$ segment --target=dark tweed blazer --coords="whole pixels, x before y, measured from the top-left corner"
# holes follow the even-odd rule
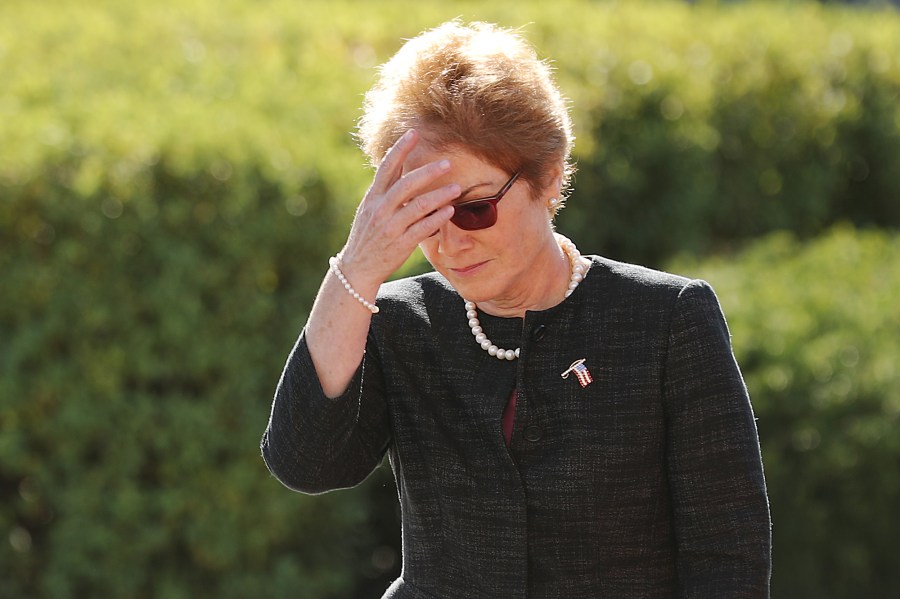
[[[767,598],[770,569],[770,520],[756,428],[746,389],[731,350],[729,333],[713,290],[705,283],[594,257],[592,270],[570,298],[554,308],[513,320],[479,314],[486,334],[501,347],[521,347],[521,359],[510,362],[492,358],[473,341],[461,298],[441,275],[432,274],[385,284],[377,299],[382,311],[373,318],[365,360],[345,395],[333,400],[323,396],[302,333],[282,373],[262,445],[263,456],[271,472],[288,487],[309,494],[358,485],[389,451],[402,509],[403,571],[384,596],[398,599],[453,598]],[[507,448],[501,429],[501,415],[514,387],[519,395],[511,446]],[[585,387],[560,374],[581,357],[594,380]]]

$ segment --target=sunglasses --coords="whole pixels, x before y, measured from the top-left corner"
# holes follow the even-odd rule
[[[518,178],[519,173],[515,172],[512,176],[497,193],[491,196],[468,200],[454,205],[454,214],[450,221],[459,228],[465,230],[479,230],[489,228],[497,222],[497,210],[496,205],[509,190]]]

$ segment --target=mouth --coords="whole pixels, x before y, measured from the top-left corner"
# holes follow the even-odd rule
[[[457,268],[448,268],[448,270],[456,275],[461,276],[465,276],[473,274],[481,269],[485,265],[489,262],[487,261],[480,262],[463,267]]]

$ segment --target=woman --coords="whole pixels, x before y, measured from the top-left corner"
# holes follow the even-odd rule
[[[708,284],[580,253],[553,229],[552,220],[569,181],[572,134],[566,107],[545,65],[517,34],[488,25],[450,22],[409,41],[382,69],[379,81],[367,97],[359,138],[378,171],[360,206],[344,249],[333,258],[308,320],[282,374],[261,448],[268,467],[287,487],[311,494],[357,485],[389,454],[400,494],[403,534],[403,572],[384,596],[398,598],[571,598],[767,597],[770,539],[768,506],[754,418],[716,297]],[[384,283],[419,245],[436,273]]]

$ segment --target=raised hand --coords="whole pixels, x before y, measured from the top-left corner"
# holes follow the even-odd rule
[[[307,344],[322,388],[328,397],[337,397],[345,390],[363,357],[372,314],[364,305],[374,301],[379,287],[407,259],[418,244],[436,231],[452,217],[454,210],[450,203],[461,194],[460,186],[454,183],[438,186],[437,182],[451,170],[448,160],[433,161],[404,173],[403,165],[419,140],[419,135],[411,129],[388,151],[378,168],[372,184],[359,205],[348,240],[341,254],[340,268],[345,279],[366,302],[360,302],[350,295],[336,275],[327,274],[305,327]]]
[[[402,265],[419,243],[434,233],[453,216],[453,208],[449,203],[461,193],[460,185],[453,183],[435,187],[437,181],[450,170],[450,162],[445,159],[432,162],[403,174],[403,163],[421,138],[415,130],[408,130],[386,154],[377,170],[372,184],[358,207],[347,242],[342,252],[342,266],[345,275],[357,289],[374,290]]]

